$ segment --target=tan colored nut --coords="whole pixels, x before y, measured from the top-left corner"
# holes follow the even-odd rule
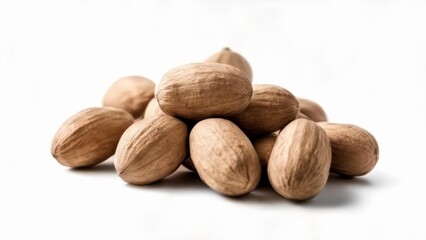
[[[379,155],[379,147],[377,142],[373,135],[364,129],[361,128],[354,125],[346,124],[339,124],[322,122],[318,123],[326,132],[330,140],[332,148],[332,156],[331,171],[337,173],[349,176],[360,176],[365,175],[373,169],[378,161]]]
[[[103,106],[113,107],[122,109],[128,112],[135,118],[139,118],[143,114],[148,103],[154,96],[154,92],[155,86],[154,82],[144,77],[136,76],[128,76],[120,79],[113,83],[107,91],[104,97],[103,102]]]
[[[265,136],[259,137],[252,140],[252,143],[255,149],[260,160],[262,166],[267,166],[272,150],[278,134],[274,132]]]
[[[249,81],[252,82],[252,70],[249,63],[248,62],[243,56],[238,53],[233,51],[229,48],[225,48],[206,59],[207,62],[213,62],[225,64],[235,67],[243,71],[246,75]]]
[[[51,147],[51,152],[60,164],[70,167],[88,167],[99,163],[107,159],[114,154],[116,148],[119,140],[124,131],[133,123],[134,119],[130,114],[120,109],[108,108],[88,108],[74,115],[63,123],[54,136]]]
[[[317,103],[308,99],[298,98],[298,99],[300,106],[300,112],[306,116],[311,120],[315,122],[327,121],[327,116],[325,112],[321,106]]]
[[[161,108],[166,114],[189,119],[198,120],[216,116],[228,116],[237,114],[244,110],[249,104],[252,94],[252,87],[243,72],[236,68],[223,64],[206,62],[204,63],[196,63],[184,65],[171,70],[164,75],[156,90],[156,97]]]
[[[195,125],[190,134],[190,150],[191,158],[200,177],[209,187],[219,193],[230,196],[237,196],[246,194],[252,191],[257,185],[260,179],[261,171],[260,161],[250,141],[242,131],[234,124],[228,120],[216,118],[212,118],[201,121]]]
[[[261,85],[253,85],[253,94],[250,103],[246,109],[240,113],[231,117],[232,120],[246,133],[250,135],[265,134],[280,130],[284,128],[288,124],[295,119],[299,111],[299,104],[295,96],[285,89],[278,86],[265,84]]]
[[[152,98],[148,103],[145,109],[144,118],[145,116],[145,118],[150,116],[159,114],[160,115],[165,115],[165,114],[161,109],[159,106],[156,98]]]
[[[118,144],[114,163],[116,170],[121,178],[125,181],[132,184],[143,185],[149,184],[168,176],[178,168],[184,159],[187,153],[187,145],[188,137],[186,124],[174,117],[163,115],[154,115],[135,123],[125,131]]]
[[[329,174],[331,159],[331,148],[329,140],[324,130],[312,121],[304,119],[297,119],[288,125],[281,131],[277,138],[270,156],[268,164],[268,176],[272,186],[279,194],[289,199],[296,200],[305,200],[315,196],[325,187]]]
[[[309,120],[312,120],[304,114],[300,112],[299,112],[296,118],[297,119],[301,118]]]

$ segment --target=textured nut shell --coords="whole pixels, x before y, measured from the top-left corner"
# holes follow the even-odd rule
[[[265,134],[280,130],[296,118],[299,111],[299,104],[295,96],[285,89],[278,86],[265,84],[263,85],[253,85],[253,91],[252,98],[249,105],[245,110],[231,118],[244,132],[250,135],[255,134]]]
[[[229,120],[214,118],[201,121],[195,125],[190,134],[190,150],[191,158],[200,177],[210,188],[222,194],[230,196],[236,196],[248,193],[256,187],[260,179],[261,169],[260,162],[254,148],[249,140],[241,130]]]
[[[107,159],[114,154],[119,140],[124,131],[133,123],[134,119],[130,114],[120,109],[108,108],[88,108],[76,114],[64,122],[54,136],[51,147],[51,154],[62,164],[71,167],[85,167],[97,164]]]
[[[298,98],[298,99],[300,106],[300,112],[306,116],[311,120],[315,122],[327,121],[327,116],[325,112],[321,106],[317,103],[308,99]]]
[[[161,109],[159,106],[156,98],[152,98],[148,103],[145,109],[144,116],[145,118],[150,116],[159,114],[160,115],[165,115],[165,114]]]
[[[224,48],[224,49],[218,52],[206,59],[206,62],[213,62],[225,64],[235,67],[239,69],[245,73],[249,81],[252,82],[252,70],[249,63],[248,62],[243,56],[236,52],[235,52],[228,48]]]
[[[378,161],[379,155],[379,147],[377,142],[373,135],[364,129],[361,128],[354,125],[346,124],[340,124],[321,122],[323,123],[318,123],[326,132],[330,140],[332,148],[332,156],[331,171],[337,173],[350,176],[361,176],[370,172],[375,166]]]
[[[244,73],[236,68],[224,64],[212,63],[196,63],[184,65],[173,69],[166,73],[157,87],[156,93],[156,97],[161,108],[166,114],[195,120],[218,116],[227,116],[236,114],[244,110],[249,104],[252,93],[252,86],[245,76]]]
[[[187,144],[188,138],[186,125],[178,119],[170,116],[160,115],[154,115],[137,122],[126,130],[121,138],[117,147],[114,165],[121,178],[128,183],[143,185],[157,181],[171,174],[177,169],[184,159],[187,153]]]
[[[120,79],[113,83],[107,91],[104,97],[103,102],[103,106],[116,107],[124,110],[128,112],[135,118],[140,117],[144,112],[145,108],[148,103],[154,96],[154,92],[155,86],[154,82],[144,77],[136,76],[128,76]]]
[[[268,164],[268,176],[272,186],[279,194],[287,198],[295,200],[305,200],[313,197],[319,193],[324,187],[329,175],[331,160],[331,148],[329,140],[324,130],[312,121],[304,119],[297,119],[288,125],[279,134],[274,145]]]
[[[262,166],[267,166],[273,147],[277,137],[277,133],[272,133],[265,136],[259,137],[251,141],[256,151]]]

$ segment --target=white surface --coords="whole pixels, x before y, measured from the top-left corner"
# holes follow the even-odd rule
[[[424,187],[426,116],[426,1],[161,1],[32,1],[0,0],[0,102],[1,106],[0,135],[2,143],[0,182],[0,239],[317,239],[426,239],[426,213]],[[332,121],[358,124],[372,132],[380,143],[380,160],[373,172],[365,177],[353,180],[331,179],[324,191],[313,200],[302,204],[293,203],[280,197],[267,187],[262,187],[248,196],[237,199],[226,198],[211,191],[192,175],[180,172],[160,183],[144,187],[131,187],[117,177],[110,162],[87,171],[73,171],[59,165],[50,155],[50,141],[55,131],[64,120],[83,108],[99,105],[106,88],[116,79],[124,75],[139,74],[158,81],[167,69],[184,63],[200,61],[226,45],[243,54],[253,66],[255,83],[271,83],[281,85],[297,95],[314,99],[323,105]]]

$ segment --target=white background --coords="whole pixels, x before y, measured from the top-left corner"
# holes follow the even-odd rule
[[[0,191],[0,239],[284,239],[426,239],[426,214],[424,185],[426,117],[426,1],[324,1],[126,1],[39,1],[0,0],[0,136],[1,140]],[[313,99],[323,105],[331,121],[357,124],[373,133],[380,144],[380,161],[368,176],[351,180],[332,178],[322,193],[312,200],[301,204],[285,200],[264,185],[246,197],[233,199],[221,196],[204,186],[196,176],[182,169],[162,182],[144,187],[127,186],[115,173],[111,160],[90,170],[70,170],[60,165],[50,156],[50,142],[55,131],[66,118],[87,107],[98,106],[108,86],[119,77],[136,74],[158,81],[164,72],[173,67],[190,62],[202,61],[226,45],[244,55],[252,65],[255,83],[272,83],[285,87],[298,96]]]

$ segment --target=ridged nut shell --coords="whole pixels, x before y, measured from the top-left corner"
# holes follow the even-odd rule
[[[168,176],[178,168],[187,154],[187,146],[188,136],[186,124],[174,117],[163,115],[155,115],[136,122],[126,130],[121,138],[117,147],[114,164],[119,176],[125,181],[132,184],[143,185],[149,184]]]
[[[85,167],[97,164],[107,159],[114,154],[119,140],[124,131],[135,121],[129,113],[119,109],[109,108],[88,108],[74,115],[63,123],[54,136],[51,147],[51,153],[61,164],[70,167]]]
[[[243,72],[236,68],[223,64],[205,62],[207,63],[194,63],[185,65],[172,69],[164,75],[156,90],[156,97],[161,108],[166,114],[183,118],[197,120],[218,116],[223,117],[237,114],[244,110],[249,104],[252,94],[252,87],[250,82],[246,77]]]
[[[113,107],[122,109],[128,112],[135,118],[139,118],[143,114],[148,103],[154,96],[155,85],[154,82],[144,77],[136,76],[128,76],[119,79],[112,84],[104,96],[103,102],[103,106]]]
[[[314,122],[318,122],[327,121],[327,116],[323,108],[317,103],[311,100],[306,99],[302,98],[298,98],[299,103],[300,107],[300,113],[302,113],[301,117],[304,118],[303,115],[304,115]]]
[[[238,53],[233,51],[229,48],[225,48],[220,51],[214,54],[208,58],[207,57],[206,62],[213,62],[225,64],[235,67],[243,71],[246,75],[249,81],[252,82],[252,70],[250,65],[246,59],[241,55]]]
[[[209,187],[221,194],[231,196],[237,196],[247,194],[255,188],[260,180],[261,168],[259,160],[254,148],[249,140],[246,136],[235,124],[228,120],[216,118],[212,118],[201,121],[195,125],[190,134],[190,150],[191,158],[200,177]]]
[[[337,173],[349,176],[360,176],[365,175],[373,169],[378,161],[379,155],[379,147],[377,142],[373,135],[364,129],[356,126],[355,125],[330,123],[322,122],[323,123],[318,123],[326,132],[330,140],[332,148],[332,156],[331,171]]]
[[[258,137],[251,141],[256,151],[262,166],[267,166],[273,147],[277,137],[277,133],[272,133],[265,136]]]
[[[248,106],[245,110],[238,114],[231,117],[232,120],[246,133],[250,135],[265,134],[273,132],[282,129],[297,117],[299,110],[299,103],[296,97],[286,89],[273,85],[263,84],[261,85],[254,85],[252,97]]]
[[[325,187],[329,174],[331,159],[331,148],[329,140],[324,130],[312,121],[304,119],[297,119],[285,127],[280,133],[277,138],[271,153],[268,164],[268,176],[271,184],[276,191],[281,195],[286,198],[294,200],[305,200],[315,196]]]

